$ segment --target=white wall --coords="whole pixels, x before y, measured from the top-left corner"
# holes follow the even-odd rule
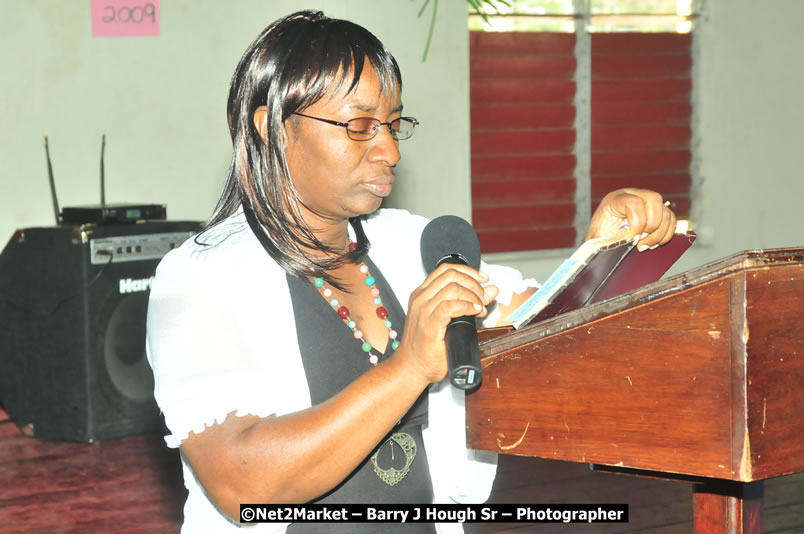
[[[89,0],[0,0],[0,61],[3,73],[0,89],[0,239],[1,247],[16,228],[54,224],[42,137],[48,135],[60,206],[99,203],[99,166],[101,135],[106,133],[106,202],[166,202],[170,219],[204,220],[211,214],[226,175],[231,149],[225,113],[229,80],[241,53],[262,28],[277,18],[302,8],[323,9],[327,15],[354,20],[372,30],[394,53],[403,71],[405,111],[423,123],[413,138],[404,142],[393,204],[410,206],[430,217],[446,212],[469,217],[468,94],[468,40],[465,2],[441,2],[429,58],[421,63],[432,7],[417,18],[423,0],[337,0],[300,2],[296,0],[162,0],[160,37],[92,38]],[[447,194],[455,182],[462,185],[458,194]]]
[[[397,188],[390,202],[432,217],[446,212],[469,217],[468,46],[464,1],[441,1],[430,59],[420,62],[430,16],[416,17],[424,0],[322,0],[303,3],[292,0],[203,0],[171,0],[163,2],[161,37],[92,39],[88,0],[0,0],[0,57],[3,67],[0,106],[0,241],[4,242],[15,228],[53,224],[42,139],[49,135],[61,206],[97,202],[100,134],[107,133],[106,169],[108,202],[166,202],[170,219],[206,219],[215,203],[229,163],[230,145],[225,119],[225,102],[230,74],[245,46],[269,22],[302,6],[323,7],[328,15],[352,19],[368,27],[389,46],[401,64],[405,80],[405,109],[423,122],[415,136],[404,144]],[[701,186],[696,195],[694,220],[702,238],[671,272],[677,272],[745,249],[804,245],[802,158],[804,143],[804,63],[801,59],[804,39],[798,23],[804,19],[804,1],[778,0],[760,5],[750,0],[705,0],[705,12],[697,24],[699,50],[696,92],[700,139],[698,151]],[[502,258],[531,275],[544,279],[560,261],[559,253],[506,256]]]
[[[760,3],[750,0],[708,0],[706,9],[698,27],[700,39],[699,85],[701,185],[698,216],[709,248],[703,247],[689,257],[688,265],[720,257],[746,249],[804,245],[804,167],[801,160],[804,155],[804,61],[801,54],[804,49],[804,37],[800,24],[804,17],[804,2],[797,0],[778,0]]]

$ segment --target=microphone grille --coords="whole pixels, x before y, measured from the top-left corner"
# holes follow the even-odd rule
[[[422,233],[421,242],[421,253],[423,264],[427,273],[432,272],[446,257],[458,255],[464,260],[466,264],[476,269],[480,267],[480,248],[476,233],[472,226],[465,220],[459,217],[451,215],[444,215],[436,218],[429,222]]]

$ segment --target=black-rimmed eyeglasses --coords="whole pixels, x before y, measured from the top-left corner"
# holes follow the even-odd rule
[[[402,140],[410,138],[419,122],[414,117],[401,117],[389,122],[381,122],[379,119],[367,117],[354,118],[346,122],[341,122],[312,116],[297,112],[293,114],[345,128],[349,138],[356,141],[365,141],[373,139],[379,131],[381,126],[386,126],[394,139],[398,140]]]

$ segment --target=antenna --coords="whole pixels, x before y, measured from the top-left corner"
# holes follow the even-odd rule
[[[101,193],[100,202],[101,208],[104,208],[106,204],[105,201],[105,180],[104,163],[105,141],[105,134],[103,134],[102,137],[101,155],[100,164],[100,195]]]
[[[65,207],[57,217],[58,224],[75,225],[98,225],[122,223],[132,223],[153,220],[166,220],[166,206],[162,204],[138,204],[128,203],[114,204],[106,204],[105,193],[105,134],[102,134],[102,139],[100,161],[100,205]],[[51,186],[56,213],[59,214],[54,183],[51,169]],[[48,166],[50,171],[50,160],[48,155]],[[47,151],[47,138],[45,138],[45,145]]]
[[[58,225],[61,221],[60,212],[55,185],[54,176],[49,152],[48,137],[44,136],[44,142],[49,180],[55,220]]]

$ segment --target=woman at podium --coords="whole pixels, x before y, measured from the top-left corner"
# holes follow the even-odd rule
[[[412,137],[419,122],[403,108],[401,75],[395,59],[372,33],[353,23],[305,10],[270,24],[245,51],[232,78],[227,110],[234,152],[223,194],[206,230],[163,258],[153,282],[148,315],[148,355],[155,374],[155,395],[169,427],[168,446],[181,448],[187,496],[183,532],[236,532],[242,503],[375,503],[379,504],[484,502],[497,469],[495,455],[465,450],[462,392],[443,380],[447,372],[444,337],[451,318],[473,315],[488,325],[496,324],[533,291],[536,284],[506,267],[444,263],[427,275],[421,264],[420,237],[427,220],[404,211],[379,208],[393,188],[401,143]],[[607,196],[594,215],[587,238],[612,232],[628,221],[641,248],[650,247],[671,239],[675,218],[656,192],[623,189]],[[304,523],[288,521],[258,524],[257,531],[298,532],[373,532],[379,527],[370,523]],[[382,531],[443,532],[462,529],[459,524],[382,524]]]

